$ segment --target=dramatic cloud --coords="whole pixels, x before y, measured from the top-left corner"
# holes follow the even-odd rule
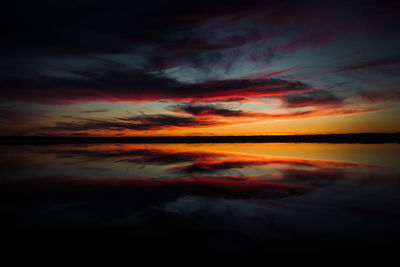
[[[293,92],[309,90],[310,86],[301,82],[276,79],[253,80],[247,79],[240,80],[236,79],[219,81],[212,81],[194,84],[182,83],[169,78],[154,74],[145,73],[135,70],[127,70],[113,71],[109,70],[106,72],[92,72],[76,73],[80,77],[76,79],[42,77],[33,79],[9,78],[4,78],[0,80],[0,86],[8,89],[0,95],[0,100],[5,101],[32,101],[34,102],[59,104],[68,103],[79,101],[132,101],[166,99],[179,100],[205,100],[243,96],[250,97],[259,97],[277,95]]]
[[[75,121],[63,122],[57,122],[54,126],[36,127],[29,130],[29,135],[36,134],[43,135],[43,133],[51,134],[72,135],[89,134],[105,135],[113,134],[118,135],[126,133],[146,131],[171,130],[180,128],[184,130],[187,129],[222,126],[252,123],[271,120],[275,120],[330,116],[364,113],[391,109],[390,107],[374,108],[366,108],[360,107],[354,108],[342,106],[337,107],[300,111],[272,113],[247,112],[240,110],[234,110],[223,108],[208,106],[197,106],[184,105],[172,108],[178,113],[182,112],[191,116],[164,114],[140,115],[125,117],[118,117],[107,120],[84,119],[68,116],[64,117]],[[325,105],[320,103],[312,102],[312,105]],[[293,107],[299,107],[304,106],[301,104],[290,106]]]
[[[216,121],[205,119],[197,119],[193,117],[161,114],[155,115],[141,115],[124,118],[117,118],[114,120],[107,121],[97,120],[89,120],[74,122],[63,122],[58,123],[53,127],[42,127],[41,130],[60,131],[77,131],[100,130],[135,130],[139,131],[150,130],[155,130],[167,128],[182,127],[198,127],[213,126],[222,124]]]
[[[102,134],[96,130],[111,130],[115,133],[127,130],[138,131],[221,126],[277,119],[296,119],[320,116],[330,116],[398,108],[399,56],[397,49],[400,43],[397,37],[399,7],[396,2],[354,1],[327,1],[323,5],[318,1],[276,1],[272,0],[230,1],[205,1],[194,4],[179,0],[152,0],[140,3],[119,0],[113,1],[88,1],[72,2],[61,0],[56,3],[20,1],[4,5],[2,32],[6,41],[0,51],[0,104],[6,106],[23,103],[33,118],[37,110],[51,113],[53,118],[42,122],[44,131],[67,131],[71,134]],[[219,104],[236,103],[266,103],[259,111],[244,105],[239,111]],[[138,114],[145,109],[146,116],[123,117],[124,111],[130,111],[127,102],[135,109],[132,114]],[[25,132],[38,126],[27,122]],[[173,109],[160,102],[169,101]],[[56,110],[57,104],[65,107]],[[373,95],[376,102],[368,100]]]

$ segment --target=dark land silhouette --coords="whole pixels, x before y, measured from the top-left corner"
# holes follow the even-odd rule
[[[329,134],[307,135],[268,135],[246,136],[157,136],[135,137],[70,137],[48,136],[6,136],[0,137],[0,144],[39,144],[43,143],[52,144],[83,143],[282,143],[366,143],[400,143],[400,133],[353,133],[349,134]]]

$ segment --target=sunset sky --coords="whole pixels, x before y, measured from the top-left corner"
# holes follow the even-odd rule
[[[214,135],[318,134],[323,133],[400,132],[400,1],[174,1],[144,1],[61,0],[57,1],[15,1],[2,9],[2,47],[0,51],[0,135],[111,136]]]

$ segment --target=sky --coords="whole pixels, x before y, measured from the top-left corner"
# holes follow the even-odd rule
[[[399,31],[400,1],[281,1],[208,1],[150,0],[144,1],[60,0],[56,1],[14,1],[2,7],[1,26],[3,40],[0,51],[0,135],[99,136],[236,135],[305,134],[376,132],[400,132],[400,36]]]

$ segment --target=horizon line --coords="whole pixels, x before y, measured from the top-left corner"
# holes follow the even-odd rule
[[[331,134],[311,134],[289,135],[251,135],[247,136],[243,135],[227,136],[228,135],[214,136],[118,136],[32,136],[0,136],[0,144],[36,144],[45,143],[49,144],[74,143],[275,143],[279,142],[288,143],[400,143],[400,132],[392,133],[373,133],[353,133]]]

